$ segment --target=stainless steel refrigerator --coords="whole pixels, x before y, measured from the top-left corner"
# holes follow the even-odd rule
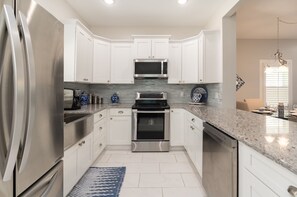
[[[63,195],[63,164],[62,160],[63,154],[63,25],[54,17],[46,11],[33,0],[0,0],[0,95],[0,197],[25,196],[52,196],[57,197]]]

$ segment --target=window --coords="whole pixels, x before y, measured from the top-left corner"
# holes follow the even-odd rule
[[[285,107],[289,105],[290,91],[289,87],[290,85],[290,79],[289,81],[290,75],[290,64],[289,62],[287,67],[281,67],[277,64],[275,64],[275,61],[267,61],[264,63],[262,63],[263,67],[263,81],[262,83],[264,87],[263,88],[263,95],[266,105],[273,107],[276,107],[280,101],[281,102],[284,103]]]

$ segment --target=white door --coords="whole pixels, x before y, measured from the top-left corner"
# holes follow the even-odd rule
[[[198,60],[199,62],[198,63],[199,67],[198,65],[198,76],[199,74],[198,78],[200,83],[204,82],[204,70],[205,62],[204,64],[205,59],[204,42],[204,35],[202,35],[199,37],[198,48],[198,55],[199,53]],[[213,70],[213,72],[218,72],[217,70]]]
[[[137,59],[145,59],[152,58],[151,55],[151,39],[135,39],[134,44],[135,42],[135,54],[136,52],[135,57]]]
[[[112,43],[111,48],[111,83],[122,84],[133,84],[134,82],[134,77],[133,57],[133,44],[129,43]]]
[[[86,171],[92,162],[92,145],[93,147],[92,138],[92,133],[90,134],[82,140],[80,141],[78,150],[77,155],[77,165],[78,165],[77,169],[77,173],[78,177],[81,177]]]
[[[110,61],[110,43],[97,39],[94,40],[93,67],[93,83],[109,83],[110,81],[110,66],[111,68]]]
[[[198,39],[196,39],[194,40],[188,41],[183,43],[182,46],[182,82],[185,83],[197,83],[198,81]]]
[[[81,28],[77,25],[76,32],[76,81],[81,82],[85,82],[89,83],[92,82],[92,72],[93,42],[91,36]]]
[[[169,56],[168,63],[169,61],[168,74],[168,83],[171,84],[177,84],[181,83],[182,69],[182,48],[180,43],[169,44]]]
[[[152,39],[151,43],[152,51],[152,58],[157,59],[168,59],[169,55],[169,40],[167,39]]]
[[[65,196],[71,191],[72,187],[76,184],[77,180],[77,157],[78,145],[74,145],[74,146],[68,149],[64,152],[64,156],[63,161],[64,161],[63,165],[63,169],[64,177],[63,182],[64,196]]]
[[[131,125],[132,119],[131,121],[131,116],[112,116],[110,119],[110,125],[109,140],[109,144],[112,145],[131,145],[131,134],[132,130]]]
[[[171,109],[170,114],[170,142],[171,146],[184,146],[184,111],[181,109]]]

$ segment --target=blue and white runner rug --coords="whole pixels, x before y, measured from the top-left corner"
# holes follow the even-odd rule
[[[69,192],[68,197],[118,197],[120,192],[121,187],[123,182],[126,170],[126,167],[91,167],[74,187],[70,193]]]

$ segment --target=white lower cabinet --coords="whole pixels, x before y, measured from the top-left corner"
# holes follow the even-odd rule
[[[90,166],[92,162],[92,139],[93,133],[90,133],[89,135],[85,137],[77,143],[70,148],[65,151],[64,154],[64,196],[65,196],[70,192],[73,187]]]
[[[171,109],[170,112],[170,142],[171,146],[183,146],[184,144],[184,110],[182,109]]]
[[[289,193],[288,190],[289,186],[297,187],[297,176],[288,170],[254,150],[239,142],[239,197],[290,197],[294,196]]]
[[[185,112],[185,136],[184,145],[187,152],[189,156],[197,170],[201,177],[202,177],[202,167],[203,161],[202,163],[203,145],[203,121],[189,112]]]
[[[107,137],[107,110],[103,110],[99,112],[94,114],[94,120],[93,139],[93,143],[92,152],[93,162],[96,160],[105,148],[106,146],[107,140],[106,135]]]
[[[132,123],[131,114],[132,112],[130,108],[128,109],[123,109],[117,108],[119,109],[110,109],[110,115],[109,126],[110,124],[109,131],[109,145],[131,145],[131,137],[132,129],[131,127]]]

